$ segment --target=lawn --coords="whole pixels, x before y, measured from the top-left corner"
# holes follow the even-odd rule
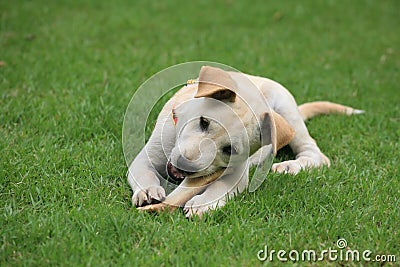
[[[399,88],[400,72],[400,2],[396,0],[312,1],[180,1],[65,1],[20,1],[2,0],[0,7],[0,266],[242,266],[263,265],[256,254],[267,245],[269,250],[312,250],[337,249],[336,242],[339,238],[347,239],[347,250],[371,250],[372,254],[397,255],[397,263],[386,263],[393,267],[400,262],[400,176],[399,172],[400,100]],[[366,110],[366,114],[354,117],[336,116],[317,117],[307,123],[310,133],[318,142],[321,149],[331,159],[332,167],[303,172],[296,176],[271,174],[255,193],[245,192],[199,222],[187,220],[181,212],[157,215],[138,213],[131,205],[131,192],[125,176],[127,170],[122,149],[121,134],[125,110],[136,89],[153,74],[171,65],[194,60],[206,60],[224,63],[244,72],[269,77],[285,85],[300,103],[316,100],[330,100]],[[294,265],[319,266],[331,265],[380,266],[377,262],[325,261],[318,262],[298,262]],[[282,160],[292,156],[289,150],[284,150],[276,160]],[[276,257],[271,265],[279,265]]]

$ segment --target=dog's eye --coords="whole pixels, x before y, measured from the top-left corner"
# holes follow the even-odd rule
[[[202,131],[206,131],[208,128],[210,123],[209,120],[208,120],[201,116],[200,119],[200,127]]]
[[[222,150],[224,154],[229,155],[237,154],[237,152],[235,148],[230,145],[226,145],[228,146],[223,147]]]

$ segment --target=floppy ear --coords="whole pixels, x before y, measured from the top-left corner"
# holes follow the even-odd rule
[[[273,111],[265,113],[261,115],[261,146],[272,144],[274,155],[276,155],[277,151],[283,147],[289,144],[294,137],[295,133],[294,129],[292,128],[284,118],[277,113]]]
[[[201,97],[208,97],[220,100],[227,100],[234,103],[236,97],[235,88],[236,88],[236,84],[233,80],[228,73],[221,69],[213,67],[207,66],[203,66],[200,71],[199,78],[198,90],[195,96],[196,98]]]

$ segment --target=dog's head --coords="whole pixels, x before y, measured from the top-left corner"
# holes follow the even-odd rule
[[[263,145],[272,144],[275,152],[277,147],[288,144],[288,140],[281,140],[277,135],[277,125],[290,128],[284,120],[280,121],[279,115],[270,110],[263,112],[256,112],[248,104],[241,94],[237,84],[227,71],[211,67],[203,67],[200,72],[197,92],[194,98],[181,104],[174,109],[174,117],[178,118],[176,126],[176,141],[167,166],[168,176],[177,181],[181,181],[185,178],[195,178],[224,173],[234,171],[235,167],[246,161],[250,155]],[[258,101],[266,101],[262,99]]]

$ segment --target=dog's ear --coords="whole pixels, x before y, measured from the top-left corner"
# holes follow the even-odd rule
[[[295,133],[294,129],[293,129],[285,119],[277,113],[273,111],[265,113],[261,115],[261,146],[272,144],[274,154],[276,154],[278,150],[285,146],[289,144],[294,137]]]
[[[207,66],[203,66],[200,71],[199,78],[198,90],[195,96],[196,98],[203,97],[208,97],[216,99],[223,101],[226,100],[234,103],[236,97],[235,88],[236,88],[236,84],[233,80],[228,73],[221,69],[213,67]]]

